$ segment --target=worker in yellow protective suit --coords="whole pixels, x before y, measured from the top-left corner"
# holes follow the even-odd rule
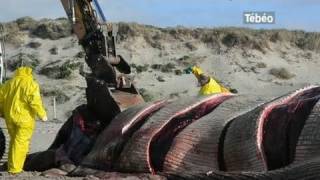
[[[212,94],[217,93],[229,92],[230,91],[218,83],[211,77],[209,77],[205,75],[204,74],[200,67],[196,66],[194,66],[190,68],[190,69],[197,79],[201,87],[200,92],[199,90],[199,95],[208,95]]]
[[[45,121],[47,120],[47,116],[41,99],[39,87],[38,83],[33,79],[32,73],[32,69],[28,67],[21,67],[16,70],[14,77],[1,86],[0,91],[0,108],[5,119],[7,127],[10,137],[10,142],[8,158],[8,172],[14,174],[22,172],[27,153],[29,149],[29,145],[33,132],[35,125],[35,118],[38,117]]]

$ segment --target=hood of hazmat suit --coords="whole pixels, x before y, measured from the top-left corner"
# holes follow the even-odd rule
[[[197,80],[199,78],[202,73],[203,75],[203,72],[201,68],[197,66],[193,66],[192,69],[192,73],[196,76]]]
[[[199,95],[209,95],[213,94],[218,93],[226,92],[224,87],[223,89],[222,86],[221,86],[212,78],[210,78],[209,82],[203,86],[201,88],[199,92]]]

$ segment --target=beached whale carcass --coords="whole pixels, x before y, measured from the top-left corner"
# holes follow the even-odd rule
[[[247,95],[219,94],[204,97],[182,98],[178,100],[163,100],[132,107],[120,113],[101,131],[90,151],[76,166],[69,174],[75,176],[94,175],[98,172],[107,172],[112,171],[132,173],[147,173],[160,174],[169,178],[204,179],[225,179],[237,177],[241,179],[252,178],[292,177],[296,179],[304,174],[314,178],[318,176],[316,171],[320,162],[318,150],[320,142],[318,138],[320,121],[319,107],[320,87],[312,86],[279,97],[269,98]],[[308,171],[302,171],[307,168],[311,169]]]

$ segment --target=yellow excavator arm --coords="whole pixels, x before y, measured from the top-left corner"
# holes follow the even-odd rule
[[[130,74],[130,67],[122,57],[116,53],[116,39],[112,23],[107,24],[105,21],[105,18],[99,4],[97,0],[60,0],[68,17],[72,25],[72,29],[74,33],[78,38],[80,43],[84,49],[87,57],[86,61],[89,66],[96,75],[99,78],[103,79],[109,83],[109,84],[116,83],[116,79],[115,71],[110,68],[115,66],[121,73]],[[98,16],[102,17],[100,22]],[[98,61],[106,62],[107,63],[102,63]]]
[[[73,33],[76,34],[80,44],[83,48],[86,55],[85,60],[87,64],[91,69],[92,73],[87,79],[87,85],[98,86],[101,81],[109,88],[102,91],[109,92],[113,100],[109,100],[110,102],[114,100],[119,105],[120,109],[124,109],[132,105],[138,104],[143,101],[140,95],[129,79],[125,78],[124,74],[130,74],[131,70],[129,65],[122,56],[118,55],[116,51],[116,34],[111,23],[107,23],[99,4],[97,0],[61,0],[61,2],[72,26]],[[100,100],[96,93],[87,94],[87,99],[93,99],[93,102]]]
[[[74,1],[76,0],[61,0],[61,2],[65,11],[66,12],[69,19],[72,23],[72,27],[73,31],[76,35],[80,41],[84,38],[87,33],[84,23],[84,20],[80,9],[78,4]],[[91,16],[94,17],[92,12]],[[86,1],[85,1],[83,2],[90,3]],[[93,12],[92,10],[89,11]],[[89,7],[91,7],[90,5]]]

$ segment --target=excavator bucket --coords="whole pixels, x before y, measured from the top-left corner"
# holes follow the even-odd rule
[[[111,90],[111,95],[116,102],[119,107],[121,111],[123,111],[128,108],[134,106],[138,105],[144,102],[143,98],[142,97],[136,90],[133,84],[130,89],[117,89]]]

